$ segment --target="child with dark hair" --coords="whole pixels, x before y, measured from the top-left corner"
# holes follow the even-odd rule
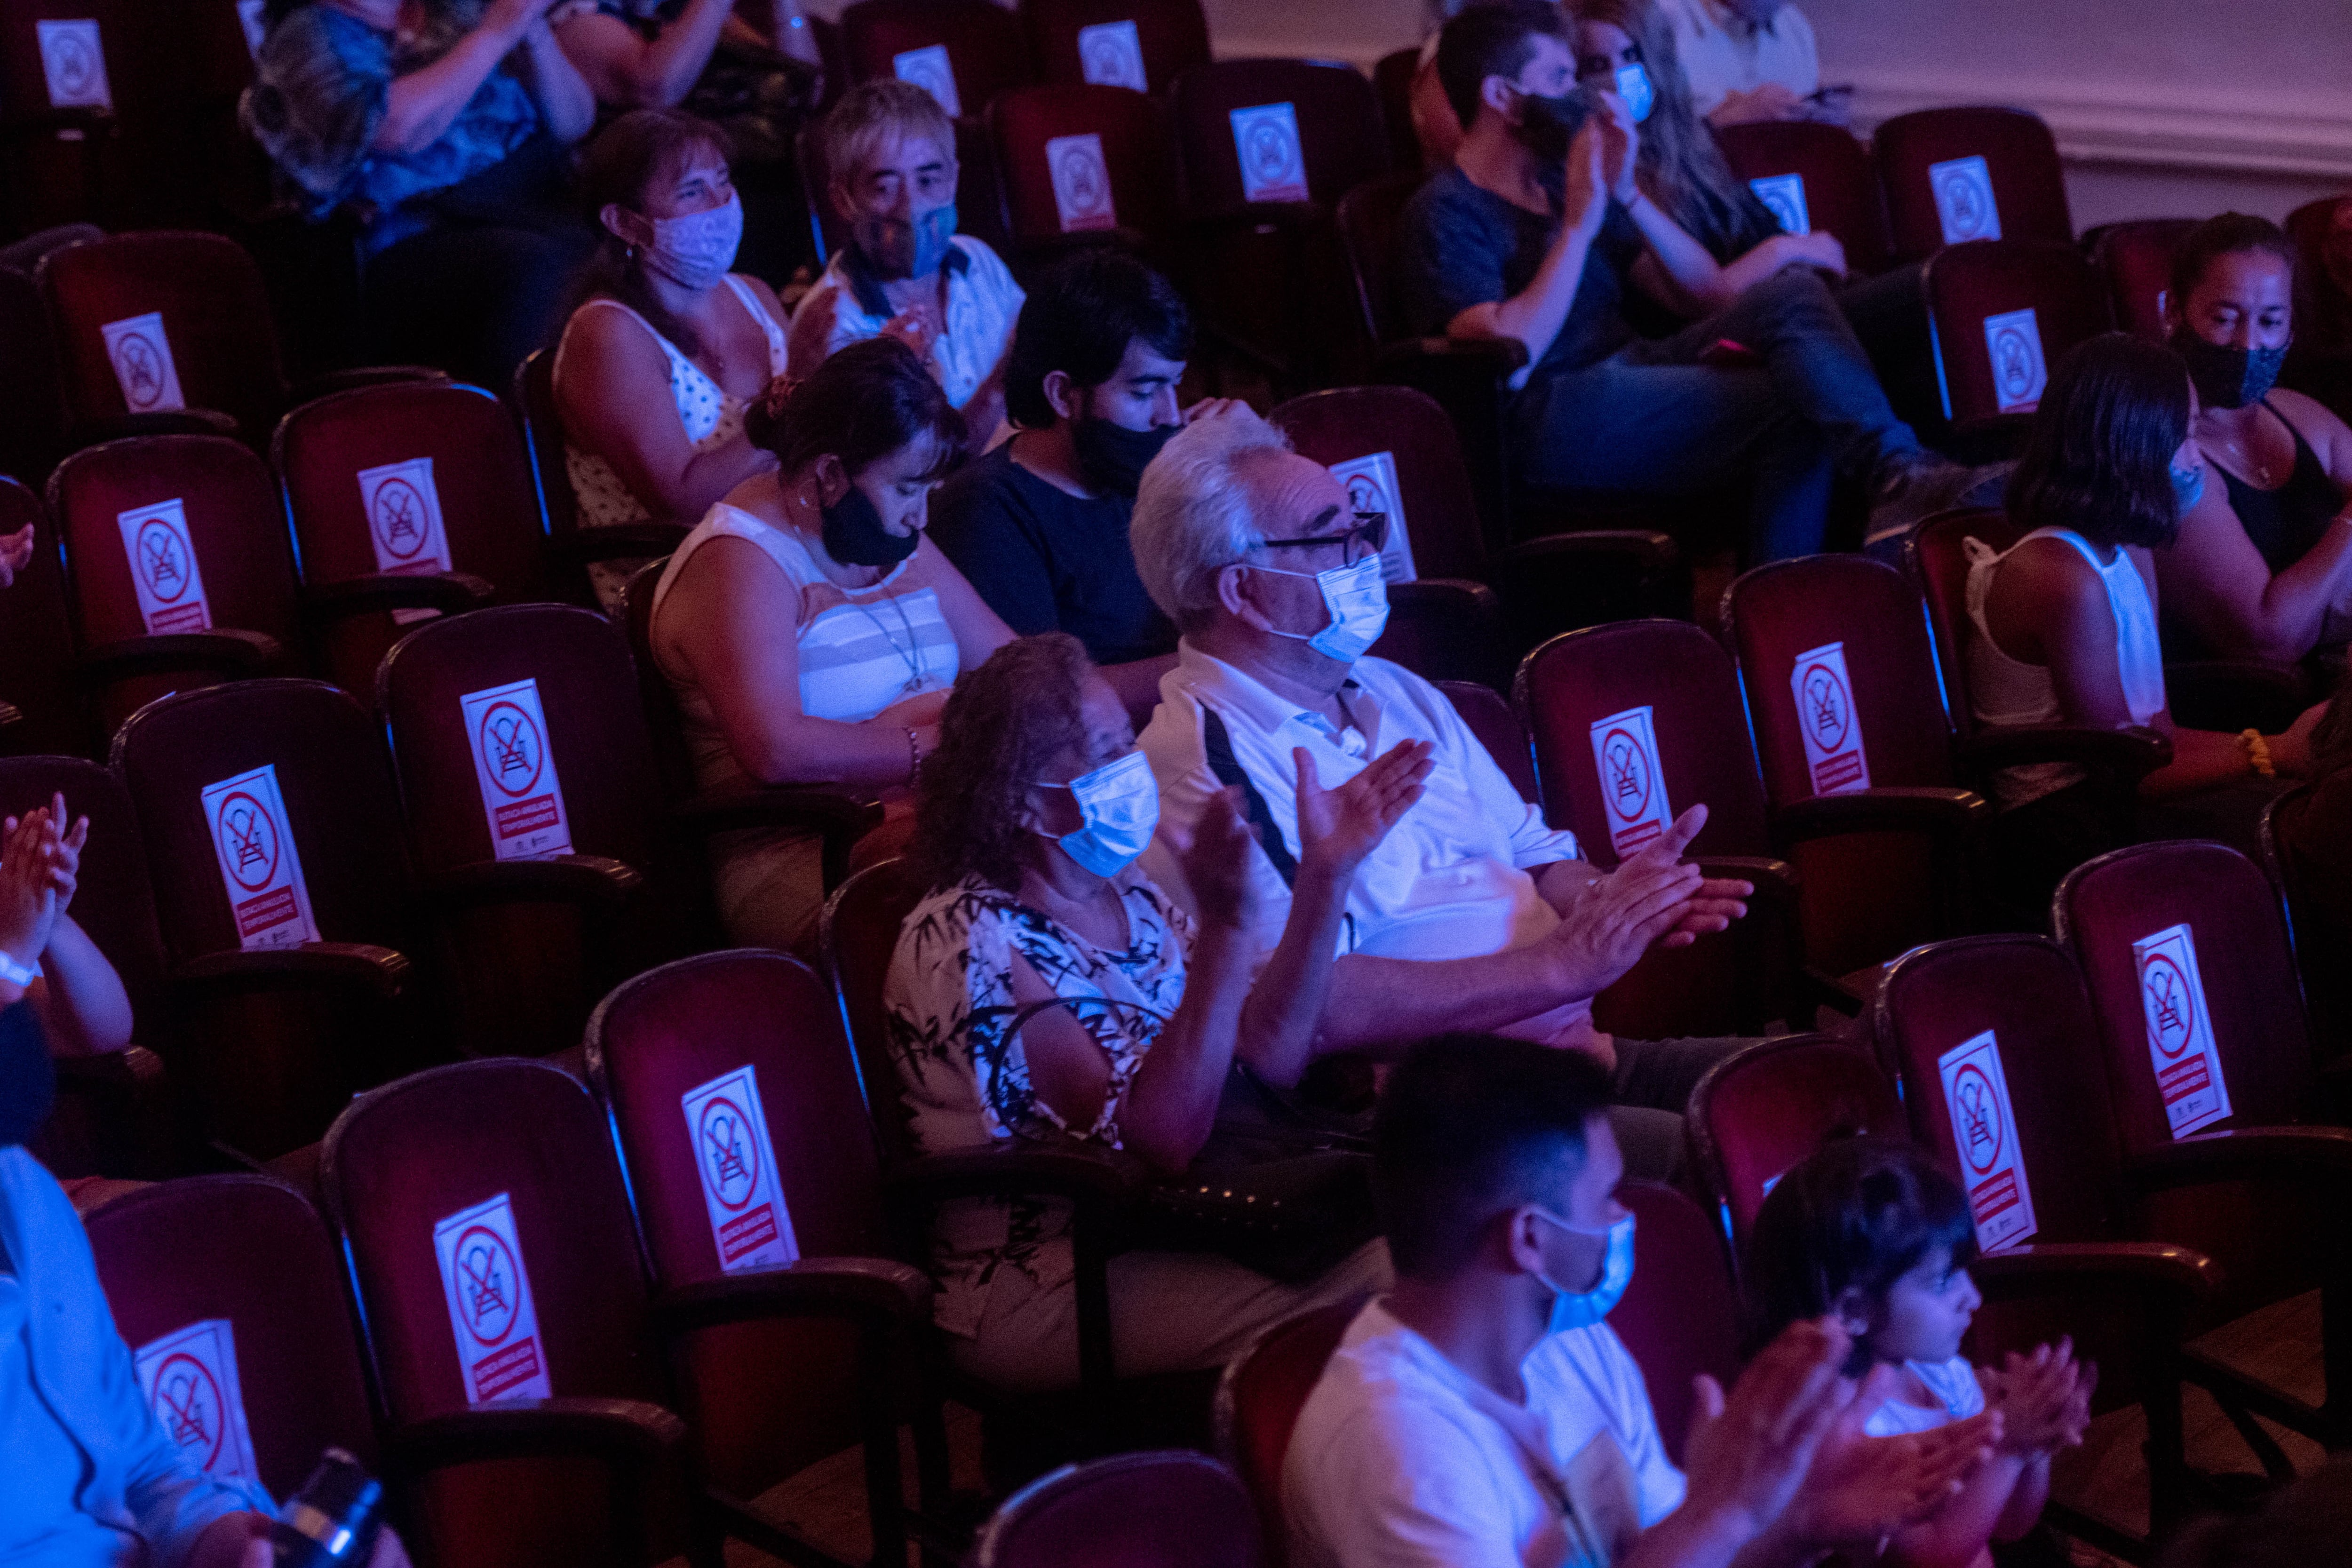
[[[1996,1408],[2002,1417],[1995,1455],[1940,1513],[1895,1534],[1886,1559],[1899,1564],[1990,1568],[1990,1541],[2017,1539],[2032,1528],[2047,1498],[2051,1453],[2082,1442],[2096,1368],[2074,1360],[2070,1340],[2008,1358],[2001,1370],[1974,1368],[1961,1353],[1962,1340],[1981,1300],[1967,1269],[1978,1250],[1966,1194],[1922,1150],[1897,1141],[1864,1138],[1833,1143],[1786,1173],[1768,1194],[1756,1221],[1745,1275],[1754,1339],[1761,1343],[1797,1322],[1829,1315],[1842,1324],[1853,1344],[1851,1375],[1882,1365],[1896,1369],[1893,1394],[1867,1416],[1863,1428],[1874,1437],[1927,1432]]]

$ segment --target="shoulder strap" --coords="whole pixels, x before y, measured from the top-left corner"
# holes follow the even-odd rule
[[[738,274],[725,274],[725,281],[746,311],[761,330],[767,341],[771,358],[772,374],[780,374],[772,368],[786,356],[786,334],[784,329],[771,314],[755,291]]]
[[[1247,818],[1275,869],[1287,886],[1294,886],[1297,867],[1268,810],[1265,801],[1235,758],[1227,728],[1215,710],[1203,703],[1201,707],[1204,751],[1209,766],[1221,784],[1242,787]]]

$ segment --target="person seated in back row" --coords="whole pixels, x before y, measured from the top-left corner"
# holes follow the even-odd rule
[[[608,527],[660,521],[689,528],[741,481],[774,468],[776,459],[744,435],[744,413],[788,367],[783,309],[766,282],[732,271],[744,219],[723,136],[715,125],[674,110],[642,110],[622,116],[596,137],[581,174],[585,206],[604,230],[602,247],[575,286],[576,303],[556,352],[552,386],[566,440],[565,463],[582,527]],[[601,604],[617,615],[625,583],[645,560],[590,563],[589,574]]]
[[[1410,326],[1417,331],[1520,343],[1528,362],[1513,379],[1511,412],[1523,479],[1540,488],[1690,494],[1738,476],[1753,483],[1745,552],[1751,563],[1801,555],[1822,548],[1833,481],[1846,478],[1872,497],[1871,536],[1887,535],[1958,499],[1970,482],[1967,472],[1926,453],[1913,430],[1898,419],[1821,273],[1800,258],[1727,300],[1724,267],[1641,187],[1635,117],[1616,92],[1577,83],[1577,59],[1561,11],[1546,0],[1497,0],[1462,12],[1441,33],[1436,63],[1447,97],[1468,131],[1454,160],[1417,192],[1401,219],[1395,272]],[[1640,340],[1624,312],[1635,289],[1667,305],[1703,300],[1715,310],[1664,340]]]
[[[1336,979],[1307,1050],[1262,1074],[1284,1087],[1300,1083],[1315,1058],[1342,1053],[1380,1058],[1451,1026],[1488,1029],[1585,1052],[1611,1068],[1623,1101],[1615,1116],[1639,1175],[1670,1177],[1685,1158],[1683,1110],[1698,1078],[1744,1040],[1618,1041],[1592,1028],[1590,999],[1631,968],[1654,942],[1681,947],[1743,915],[1748,883],[1708,879],[1678,858],[1706,818],[1698,805],[1608,874],[1582,861],[1574,835],[1551,828],[1520,795],[1440,689],[1394,664],[1363,656],[1384,626],[1388,606],[1380,551],[1388,519],[1353,513],[1343,485],[1244,407],[1196,422],[1171,440],[1144,475],[1131,533],[1145,587],[1181,631],[1177,667],[1162,679],[1160,702],[1142,738],[1161,798],[1160,832],[1144,864],[1160,884],[1187,900],[1181,849],[1229,786],[1241,786],[1261,846],[1250,857],[1261,952],[1272,950],[1299,872],[1301,777],[1293,752],[1306,752],[1323,787],[1334,787],[1405,740],[1432,745],[1436,765],[1425,794],[1362,863],[1350,881]]]
[[[1852,1342],[1833,1317],[1793,1325],[1757,1357],[1728,1394],[1703,1374],[1682,1471],[1669,1459],[1640,1367],[1608,1323],[1636,1268],[1635,1217],[1616,1196],[1623,1165],[1609,1125],[1607,1076],[1588,1058],[1517,1041],[1457,1034],[1433,1039],[1407,1055],[1384,1087],[1373,1131],[1372,1185],[1397,1275],[1393,1291],[1362,1308],[1303,1405],[1282,1466],[1281,1494],[1293,1568],[1775,1568],[1807,1563],[1842,1547],[1866,1563],[1883,1536],[1945,1508],[2000,1432],[1998,1415],[1905,1436],[1867,1436],[1862,1426],[1893,1381],[1882,1373],[1859,1388],[1838,1374]]]
[[[1130,712],[1149,716],[1162,675],[1174,662],[1176,630],[1143,591],[1127,535],[1136,491],[1146,465],[1185,422],[1222,405],[1208,402],[1180,410],[1176,392],[1192,346],[1190,314],[1173,284],[1141,261],[1108,247],[1089,248],[1054,266],[1036,283],[1022,308],[1008,356],[1004,389],[1013,437],[950,477],[932,500],[932,538],[1019,636],[1060,629],[1076,637]]]
[[[964,419],[975,450],[990,443],[1003,420],[1005,361],[1024,294],[995,251],[977,237],[957,234],[958,168],[954,123],[927,89],[895,79],[877,79],[849,89],[820,126],[831,206],[850,235],[793,314],[791,359],[804,373],[850,342],[887,333],[905,342],[922,358]]]
[[[2158,577],[2168,605],[2168,637],[2197,652],[2289,662],[2352,637],[2352,428],[2316,399],[2274,385],[2296,333],[2297,256],[2286,235],[2266,220],[2233,212],[2193,229],[2176,254],[2166,303],[2172,346],[2187,363],[2200,398],[2194,436],[2211,478],[2198,505],[2184,510],[2177,539],[2155,556]]]

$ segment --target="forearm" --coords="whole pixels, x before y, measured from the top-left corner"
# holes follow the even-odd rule
[[[509,32],[484,26],[465,36],[447,54],[435,63],[394,79],[388,88],[385,110],[371,141],[372,151],[397,155],[423,153],[443,135],[517,41]]]
[[[2178,728],[2172,732],[2173,758],[2168,764],[2145,775],[2138,789],[2142,797],[2154,800],[2182,795],[2251,776],[2252,769],[2238,735]]]
[[[740,433],[720,446],[691,456],[670,487],[647,487],[656,491],[653,496],[640,495],[650,512],[691,526],[743,481],[776,468],[777,461],[772,454],[753,445]]]
[[[2051,1457],[2045,1453],[2026,1459],[1994,1530],[1994,1539],[2004,1542],[2021,1539],[2037,1525],[2049,1497]]]
[[[1728,288],[1723,270],[1712,255],[1644,193],[1638,193],[1626,208],[1665,275],[1693,300],[1717,310],[1737,299],[1739,289]]]
[[[1752,247],[1744,254],[1717,268],[1717,297],[1707,301],[1713,310],[1727,308],[1756,284],[1778,274],[1798,259],[1790,256],[1783,236],[1773,236]]]
[[[656,39],[643,48],[627,78],[632,107],[671,108],[681,102],[699,79],[732,12],[731,0],[690,0],[676,20],[665,26]]]
[[[2273,576],[2261,596],[2253,623],[2240,629],[2240,637],[2230,640],[2243,656],[2285,662],[2302,658],[2316,642],[2326,610],[2345,596],[2347,584],[2352,584],[2352,512],[2331,523],[2318,542],[2288,568]]]
[[[1457,1030],[1476,1032],[1501,1029],[1579,998],[1554,976],[1539,944],[1482,956],[1442,961],[1414,961],[1351,954],[1337,960],[1314,1049],[1318,1055],[1350,1050],[1389,1054],[1428,1035]]]
[[[1247,933],[1223,921],[1204,921],[1190,953],[1184,995],[1139,1068],[1121,1116],[1122,1146],[1166,1172],[1179,1172],[1187,1166],[1209,1136],[1251,990]]]
[[[911,781],[914,759],[907,731],[912,726],[887,714],[857,723],[799,717],[772,725],[745,744],[730,743],[738,762],[754,781],[763,785],[825,784],[868,790],[904,785]],[[936,736],[918,736],[918,742],[927,752],[936,742]]]
[[[1565,226],[1527,288],[1484,311],[1465,311],[1452,325],[1450,335],[1510,338],[1522,342],[1529,363],[1514,379],[1515,386],[1547,353],[1566,323],[1584,271],[1593,235],[1574,225]],[[1473,330],[1463,331],[1467,318]]]
[[[53,1049],[61,1055],[95,1056],[120,1050],[130,1045],[135,1028],[131,1006],[116,972],[82,931],[69,917],[60,917],[41,961],[44,973],[38,992],[40,1010]]]
[[[1980,1467],[1955,1497],[1927,1521],[1898,1531],[1885,1559],[1905,1568],[1969,1568],[1993,1535],[2026,1467],[2026,1460],[2012,1453],[2000,1453]]]
[[[1286,1087],[1297,1083],[1315,1054],[1318,1023],[1329,994],[1334,958],[1350,879],[1315,862],[1312,857],[1299,867],[1283,936],[1248,993],[1234,1054],[1267,1081]]]
[[[1641,1534],[1629,1552],[1617,1562],[1616,1568],[1728,1568],[1735,1563],[1745,1568],[1759,1568],[1779,1559],[1759,1554],[1769,1539],[1759,1536],[1751,1520],[1737,1510],[1700,1510],[1688,1503]]]
[[[534,24],[524,36],[522,50],[523,79],[554,137],[568,145],[583,139],[593,126],[596,110],[595,95],[558,44],[551,29],[542,21]]]

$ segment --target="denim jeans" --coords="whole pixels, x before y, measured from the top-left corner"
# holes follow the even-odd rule
[[[1868,474],[1884,459],[1919,451],[1917,437],[1891,409],[1870,362],[1820,272],[1792,267],[1749,289],[1732,306],[1665,339],[1640,341],[1582,370],[1530,379],[1514,411],[1523,443],[1522,479],[1545,488],[1673,494],[1700,492],[1739,474],[1753,477],[1747,553],[1748,563],[1811,553],[1822,548],[1832,484],[1841,472]],[[1754,352],[1761,365],[1711,366],[1701,358],[1725,340]]]

